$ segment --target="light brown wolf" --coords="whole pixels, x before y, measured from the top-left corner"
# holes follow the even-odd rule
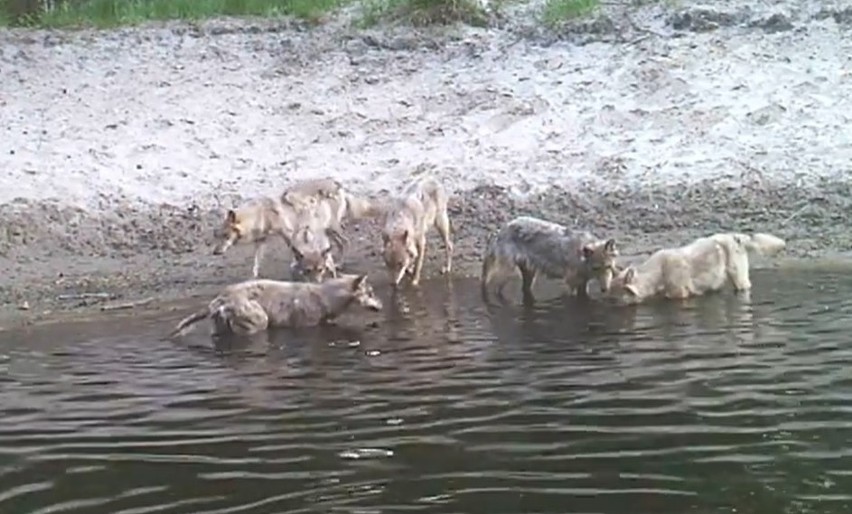
[[[313,223],[324,228],[327,233],[332,239],[340,252],[342,259],[349,241],[343,233],[342,225],[347,217],[356,220],[376,216],[380,211],[379,205],[367,198],[357,196],[345,190],[339,181],[329,178],[318,179],[307,179],[296,183],[290,187],[282,194],[281,199],[284,204],[292,206],[300,213],[309,214],[315,218]]]
[[[370,200],[357,197],[346,192],[339,183],[331,179],[313,179],[298,182],[286,190],[280,198],[262,197],[248,200],[237,208],[228,210],[223,224],[216,232],[217,243],[212,252],[217,255],[223,254],[233,245],[239,243],[255,243],[255,251],[252,277],[257,279],[267,240],[271,236],[281,237],[292,250],[294,233],[307,224],[316,232],[325,232],[335,243],[342,254],[345,250],[346,239],[341,232],[341,221],[347,214],[355,219],[374,215],[378,210]],[[298,258],[298,247],[293,255]]]
[[[417,286],[420,282],[428,232],[434,226],[442,238],[445,246],[446,262],[441,274],[451,273],[454,246],[451,240],[451,230],[447,207],[448,199],[445,189],[437,180],[429,176],[414,179],[405,185],[397,195],[390,199],[386,207],[382,234],[383,246],[383,258],[394,285],[398,286],[406,272],[412,274],[412,285]]]
[[[634,304],[659,296],[670,299],[682,299],[720,290],[730,282],[735,291],[747,291],[751,289],[749,273],[749,254],[773,255],[786,247],[785,241],[771,234],[757,233],[750,235],[739,233],[721,233],[700,238],[682,247],[660,249],[639,265],[626,267],[614,277],[605,298],[621,304]]]
[[[309,327],[329,322],[344,312],[354,303],[376,312],[382,309],[382,303],[376,296],[365,275],[344,275],[337,278],[329,279],[322,283],[301,283],[263,279],[250,280],[228,286],[205,308],[181,320],[170,334],[169,338],[185,334],[195,324],[209,317],[213,322],[213,335],[250,335],[271,328],[294,327]]]
[[[260,265],[268,238],[274,235],[282,238],[288,246],[292,247],[291,238],[296,226],[296,215],[292,207],[286,206],[278,199],[267,197],[262,197],[249,200],[235,209],[228,210],[223,224],[216,232],[217,243],[213,251],[213,255],[220,255],[226,252],[233,245],[239,243],[255,243],[254,261],[252,272],[254,278],[258,277]]]
[[[487,299],[489,283],[497,279],[497,296],[501,297],[509,275],[516,268],[520,271],[522,282],[522,292],[525,300],[534,300],[532,289],[537,275],[542,272],[546,277],[564,280],[570,293],[587,297],[587,283],[596,278],[602,291],[606,291],[617,268],[616,261],[619,253],[614,239],[601,239],[586,231],[574,230],[556,223],[529,216],[520,216],[507,223],[489,241],[483,260],[481,276],[481,290],[483,298]]]

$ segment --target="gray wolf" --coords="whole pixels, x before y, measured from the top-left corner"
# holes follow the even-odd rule
[[[254,279],[228,286],[203,309],[184,318],[169,335],[170,338],[187,333],[194,324],[208,318],[213,320],[213,336],[238,335],[251,335],[272,328],[290,327],[295,328],[315,326],[329,322],[344,312],[354,303],[371,310],[378,311],[382,309],[382,303],[375,295],[365,275],[344,275],[321,283],[301,283],[263,279]]]
[[[638,266],[629,266],[619,271],[613,279],[605,299],[622,304],[638,304],[649,298],[659,296],[670,299],[682,299],[720,290],[730,283],[735,291],[744,292],[751,290],[749,271],[749,254],[772,255],[781,251],[786,245],[785,241],[771,234],[757,233],[750,235],[739,233],[720,233],[700,238],[684,246],[658,250]]]
[[[488,297],[488,285],[497,278],[497,295],[501,297],[509,275],[516,267],[521,272],[522,290],[525,300],[533,300],[532,289],[537,275],[542,272],[546,277],[564,280],[570,293],[586,297],[588,280],[597,279],[602,291],[606,291],[617,268],[616,261],[619,253],[614,239],[600,239],[586,231],[576,231],[556,223],[529,216],[519,216],[506,224],[489,240],[483,260],[481,276],[481,291],[484,298]]]
[[[217,243],[212,253],[220,256],[236,243],[255,243],[255,252],[252,276],[257,279],[267,240],[272,235],[281,237],[293,250],[293,236],[306,224],[311,226],[312,230],[323,231],[333,240],[343,254],[347,242],[341,231],[340,223],[347,214],[355,218],[375,215],[377,208],[371,201],[348,194],[338,182],[331,179],[313,179],[298,182],[286,190],[280,198],[262,197],[249,200],[235,209],[229,209],[222,225],[216,232]]]
[[[333,279],[338,276],[336,264],[332,254],[331,241],[325,232],[309,224],[305,224],[297,228],[291,239],[291,248],[294,258],[291,262],[290,269],[292,280],[299,281],[322,282],[328,273]]]
[[[376,204],[370,200],[353,194],[344,189],[339,181],[329,178],[302,180],[289,187],[281,196],[282,203],[294,207],[299,213],[304,213],[314,217],[316,224],[322,227],[332,239],[343,257],[349,240],[343,235],[342,224],[347,217],[356,220],[375,216],[381,211]]]
[[[412,273],[412,285],[419,286],[426,247],[426,239],[430,228],[435,227],[442,238],[445,246],[446,262],[442,270],[442,274],[450,273],[452,268],[453,244],[451,240],[451,229],[447,209],[448,197],[442,185],[434,177],[426,176],[413,179],[403,187],[399,193],[390,199],[386,206],[382,233],[383,249],[383,258],[394,286],[398,286],[406,273]]]

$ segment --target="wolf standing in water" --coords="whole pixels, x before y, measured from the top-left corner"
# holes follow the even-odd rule
[[[630,266],[620,271],[613,280],[606,298],[619,304],[636,304],[656,296],[672,299],[682,299],[720,290],[729,282],[737,292],[751,290],[749,271],[749,253],[767,255],[775,254],[786,247],[785,241],[773,235],[758,233],[751,235],[739,233],[720,233],[711,236],[699,238],[684,246],[658,250],[638,266]]]
[[[534,300],[532,288],[539,272],[548,277],[565,280],[570,292],[583,296],[587,296],[587,282],[593,278],[599,282],[602,291],[606,291],[615,272],[618,253],[614,239],[601,240],[586,231],[575,231],[556,223],[528,216],[521,216],[504,225],[489,242],[483,261],[481,280],[482,296],[487,299],[489,284],[496,279],[498,296],[502,298],[502,292],[510,273],[516,268],[520,271],[522,279],[522,293],[526,301]]]

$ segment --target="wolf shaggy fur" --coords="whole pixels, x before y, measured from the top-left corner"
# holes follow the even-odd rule
[[[445,248],[446,261],[441,273],[450,273],[452,269],[453,243],[451,239],[451,228],[447,209],[448,197],[444,187],[431,175],[414,179],[405,185],[399,193],[389,200],[385,210],[384,225],[382,232],[383,250],[383,258],[394,285],[398,285],[406,273],[412,273],[412,285],[419,286],[425,254],[427,234],[432,227],[436,228],[443,240]]]
[[[346,215],[356,218],[374,215],[376,210],[372,202],[366,199],[358,198],[346,192],[338,182],[330,179],[313,179],[298,182],[286,190],[280,198],[264,197],[250,199],[235,209],[228,210],[223,224],[217,231],[217,241],[213,253],[220,256],[236,243],[255,243],[255,251],[252,278],[257,278],[266,243],[270,236],[280,236],[292,250],[294,233],[306,226],[316,232],[323,232],[335,242],[342,255],[348,242],[341,232],[341,222]]]
[[[771,234],[757,233],[750,235],[739,233],[719,233],[710,236],[699,238],[681,247],[660,249],[639,265],[626,267],[615,276],[605,298],[624,304],[636,304],[652,297],[662,297],[670,299],[682,299],[720,290],[730,283],[735,291],[742,292],[749,291],[752,286],[749,273],[749,254],[774,255],[786,247],[785,241]]]
[[[512,220],[502,227],[489,241],[483,260],[481,279],[482,297],[487,298],[489,284],[496,280],[497,295],[503,297],[503,289],[511,272],[516,268],[520,271],[522,282],[522,293],[526,299],[533,299],[532,290],[537,275],[541,273],[550,278],[564,280],[570,292],[585,296],[587,292],[587,282],[593,278],[598,280],[602,291],[606,290],[615,271],[618,252],[614,239],[600,239],[586,231],[576,231],[559,224],[529,216],[521,216]]]
[[[292,280],[301,281],[322,282],[328,273],[333,279],[337,277],[337,266],[333,257],[331,242],[325,232],[317,230],[309,225],[303,225],[296,230],[291,239],[291,250],[294,256],[290,266]]]
[[[369,199],[356,196],[345,190],[339,181],[329,178],[302,180],[287,189],[281,196],[281,201],[286,205],[292,206],[297,212],[314,217],[314,222],[323,228],[338,248],[342,257],[345,252],[349,242],[343,232],[342,224],[347,217],[356,220],[374,216],[378,214],[379,210],[376,204]]]
[[[346,275],[320,283],[300,283],[262,279],[250,280],[228,286],[204,308],[180,321],[170,334],[170,338],[185,334],[197,323],[208,318],[213,321],[213,335],[250,335],[270,328],[291,327],[295,328],[315,326],[332,320],[344,312],[354,303],[375,311],[382,310],[382,303],[375,295],[365,275]]]

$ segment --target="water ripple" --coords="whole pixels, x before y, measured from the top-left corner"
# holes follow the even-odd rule
[[[340,325],[292,335],[284,332],[241,346],[213,349],[202,333],[185,343],[163,342],[155,336],[173,318],[125,326],[120,334],[95,327],[74,336],[36,329],[1,343],[0,400],[0,511],[22,513],[74,512],[115,514],[192,513],[404,512],[455,513],[566,512],[625,513],[797,512],[846,513],[852,505],[852,450],[847,449],[852,432],[852,341],[847,338],[852,311],[852,280],[834,275],[756,272],[751,299],[719,294],[677,306],[662,304],[625,309],[602,308],[559,298],[541,301],[534,307],[482,305],[475,283],[425,284],[420,291],[388,300],[387,319],[376,328],[359,328],[357,316],[342,319]],[[801,293],[822,287],[819,298]]]

